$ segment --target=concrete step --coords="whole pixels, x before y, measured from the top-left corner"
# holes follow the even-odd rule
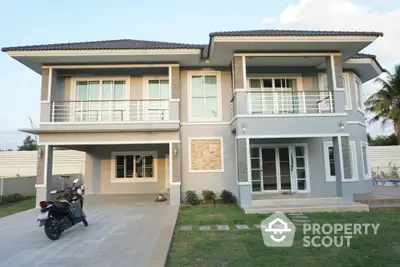
[[[370,205],[379,204],[385,204],[400,203],[400,198],[375,198],[371,199],[357,200],[357,202]]]
[[[271,205],[259,205],[246,207],[242,207],[242,208],[246,214],[252,214],[256,213],[260,214],[273,213],[277,211],[286,212],[336,212],[353,211],[357,212],[362,211],[369,211],[369,205],[353,202],[349,202],[341,201],[343,202],[329,203],[320,203],[316,202],[312,204],[296,203],[289,204]]]
[[[391,211],[400,209],[400,203],[398,202],[394,202],[396,203],[388,203],[374,204],[370,204],[369,206],[370,210],[380,210]]]
[[[333,203],[344,202],[343,198],[339,197],[325,197],[323,198],[274,198],[256,199],[252,200],[252,206],[264,206],[275,205],[273,206],[280,205],[284,205],[288,204],[289,205],[301,203],[299,204],[304,205],[312,205],[316,203]]]

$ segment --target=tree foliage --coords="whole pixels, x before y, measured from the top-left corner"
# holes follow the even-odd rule
[[[37,149],[37,144],[34,138],[33,138],[29,135],[23,140],[23,144],[22,146],[18,146],[18,151],[33,151]]]
[[[367,113],[373,113],[373,115],[369,122],[372,123],[380,121],[383,127],[388,123],[392,123],[394,127],[398,140],[400,140],[400,64],[395,67],[395,72],[392,74],[386,71],[386,78],[381,78],[379,77],[374,81],[379,84],[381,88],[375,93],[370,96],[367,100],[365,104]]]
[[[394,133],[390,135],[379,135],[374,138],[369,135],[368,136],[368,142],[370,146],[387,146],[398,145],[398,138],[396,134]]]

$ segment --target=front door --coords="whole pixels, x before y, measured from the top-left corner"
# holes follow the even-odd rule
[[[306,165],[305,150],[303,146],[289,146],[285,147],[278,147],[274,148],[256,147],[251,148],[251,163],[252,185],[252,192],[291,192],[304,191],[307,189],[306,180]]]

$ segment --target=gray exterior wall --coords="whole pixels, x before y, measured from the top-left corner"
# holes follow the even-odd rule
[[[146,145],[134,145],[92,146],[87,149],[86,166],[85,181],[86,189],[88,194],[121,194],[144,193],[165,193],[169,191],[167,189],[168,173],[165,167],[168,160],[165,156],[168,152],[169,149],[167,144],[154,145],[150,144]],[[121,152],[124,151],[157,151],[157,182],[127,182],[113,183],[111,182],[112,152]]]
[[[325,175],[325,167],[324,156],[323,143],[328,141],[332,142],[332,138],[288,138],[286,139],[254,139],[250,140],[250,144],[285,144],[306,143],[308,150],[308,160],[310,185],[310,190],[309,197],[336,197],[336,182],[327,182]],[[372,183],[368,182],[364,183],[364,178],[362,174],[362,165],[360,164],[361,150],[360,143],[356,142],[356,147],[357,161],[359,180],[354,182],[343,182],[342,185],[343,197],[350,200],[354,199],[353,193],[363,193],[370,192]],[[355,141],[351,138],[350,136],[350,141]]]
[[[222,120],[218,122],[189,122],[188,117],[189,109],[187,104],[189,103],[188,94],[188,71],[185,70],[181,72],[181,108],[180,112],[181,124],[180,136],[181,140],[182,162],[181,166],[182,170],[182,187],[183,196],[185,191],[190,190],[196,190],[201,197],[201,191],[206,189],[213,190],[219,198],[221,190],[229,190],[237,196],[238,192],[236,177],[235,148],[235,136],[231,133],[229,123],[231,119],[230,112],[230,101],[232,97],[231,72],[227,71],[221,71],[222,107]],[[189,158],[189,151],[190,147],[189,138],[206,138],[209,137],[223,137],[223,149],[224,171],[220,172],[189,173],[189,167],[190,163]]]

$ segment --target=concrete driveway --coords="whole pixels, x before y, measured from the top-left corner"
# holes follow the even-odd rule
[[[85,210],[89,226],[86,227],[81,223],[65,231],[59,240],[51,241],[45,236],[43,227],[37,228],[36,219],[39,212],[36,208],[0,219],[0,266],[42,266],[110,266],[114,267],[121,266],[163,266],[168,252],[178,212],[178,207],[169,206],[167,202],[158,203],[154,202],[155,195],[145,195],[141,196],[125,195],[121,196],[86,196]]]

